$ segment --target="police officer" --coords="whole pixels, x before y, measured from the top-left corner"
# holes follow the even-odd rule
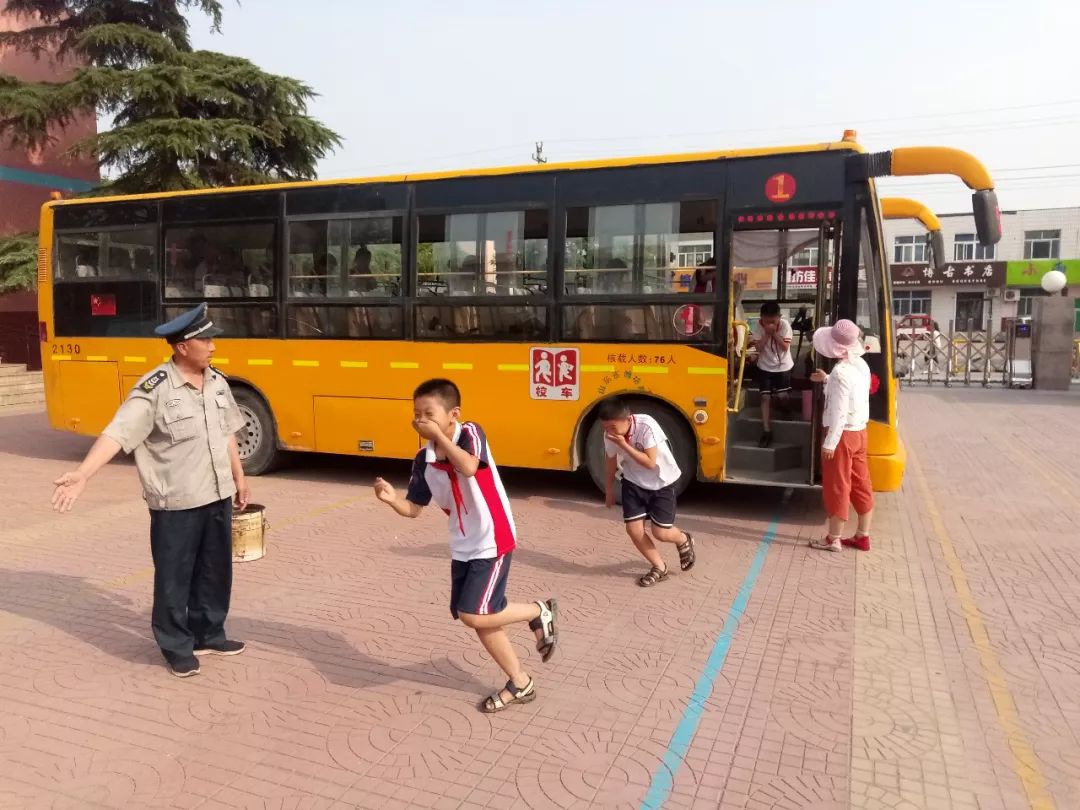
[[[212,323],[205,302],[154,330],[172,345],[173,357],[140,379],[77,470],[58,477],[51,504],[59,511],[67,512],[83,492],[89,479],[120,451],[133,452],[150,515],[151,550],[155,568],[152,630],[173,675],[185,678],[199,673],[198,656],[203,654],[234,655],[244,651],[244,643],[226,637],[224,625],[229,606],[232,578],[231,522],[234,496],[239,509],[247,505],[249,494],[234,435],[245,423],[223,374],[209,366],[215,347],[213,339],[223,331]]]

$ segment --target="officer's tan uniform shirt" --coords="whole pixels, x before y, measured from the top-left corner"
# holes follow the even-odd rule
[[[171,360],[140,379],[103,433],[118,443],[127,454],[133,451],[145,498],[150,510],[180,510],[198,507],[233,496],[236,492],[228,450],[229,438],[245,424],[224,376],[212,368],[204,371],[204,386],[201,392],[186,382]]]

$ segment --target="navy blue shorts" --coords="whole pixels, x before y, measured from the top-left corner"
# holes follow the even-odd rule
[[[506,608],[507,602],[505,592],[511,560],[512,551],[498,557],[466,561],[452,560],[450,609],[453,617],[458,620],[460,613],[479,615],[497,614]]]
[[[655,490],[646,489],[624,478],[622,482],[622,501],[624,522],[629,523],[648,518],[653,524],[661,528],[669,528],[674,526],[676,518],[676,497],[674,484]]]
[[[758,379],[760,391],[762,395],[777,395],[790,392],[792,387],[790,371],[778,372],[774,372],[758,369]]]

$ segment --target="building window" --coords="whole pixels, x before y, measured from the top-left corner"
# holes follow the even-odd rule
[[[954,261],[991,261],[995,259],[996,251],[994,245],[980,245],[974,233],[964,233],[955,235],[954,244]]]
[[[1047,294],[1042,290],[1038,288],[1031,288],[1027,289],[1021,289],[1017,309],[1017,318],[1028,318],[1032,316],[1033,312],[1034,302],[1036,298],[1044,297]]]
[[[899,290],[893,292],[893,312],[898,318],[914,314],[930,314],[931,308],[931,290]]]
[[[1036,230],[1034,231],[1025,231],[1024,252],[1024,259],[1055,259],[1060,258],[1060,230]]]
[[[701,243],[699,244],[680,244],[679,249],[678,265],[682,269],[693,269],[708,262],[711,264],[712,256],[713,256],[711,243]]]
[[[789,267],[817,267],[819,263],[819,246],[812,246],[799,251],[792,256],[789,262]]]
[[[894,242],[894,263],[922,263],[928,261],[927,252],[927,245],[925,237],[919,236],[896,236]]]

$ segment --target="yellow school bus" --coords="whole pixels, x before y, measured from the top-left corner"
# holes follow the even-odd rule
[[[682,487],[693,479],[811,487],[817,485],[818,402],[807,379],[809,340],[797,347],[794,411],[774,425],[774,446],[758,448],[760,421],[742,336],[762,300],[802,309],[815,326],[844,316],[858,321],[872,350],[866,356],[880,384],[872,397],[871,468],[876,488],[894,490],[901,483],[905,453],[898,437],[888,274],[874,177],[952,173],[972,188],[980,241],[996,243],[1001,231],[992,180],[976,159],[955,149],[919,148],[867,154],[849,133],[837,143],[50,202],[41,210],[39,278],[40,325],[49,420],[56,429],[98,435],[132,385],[169,354],[152,327],[203,300],[227,334],[218,339],[214,365],[227,375],[248,423],[241,436],[243,462],[251,475],[270,471],[285,452],[307,451],[407,459],[420,445],[410,426],[412,389],[425,378],[446,376],[460,384],[466,416],[483,424],[503,465],[554,470],[588,468],[597,482],[603,477],[603,448],[594,408],[608,394],[623,393],[662,423],[683,472]],[[681,268],[702,265],[709,283],[681,284]]]

